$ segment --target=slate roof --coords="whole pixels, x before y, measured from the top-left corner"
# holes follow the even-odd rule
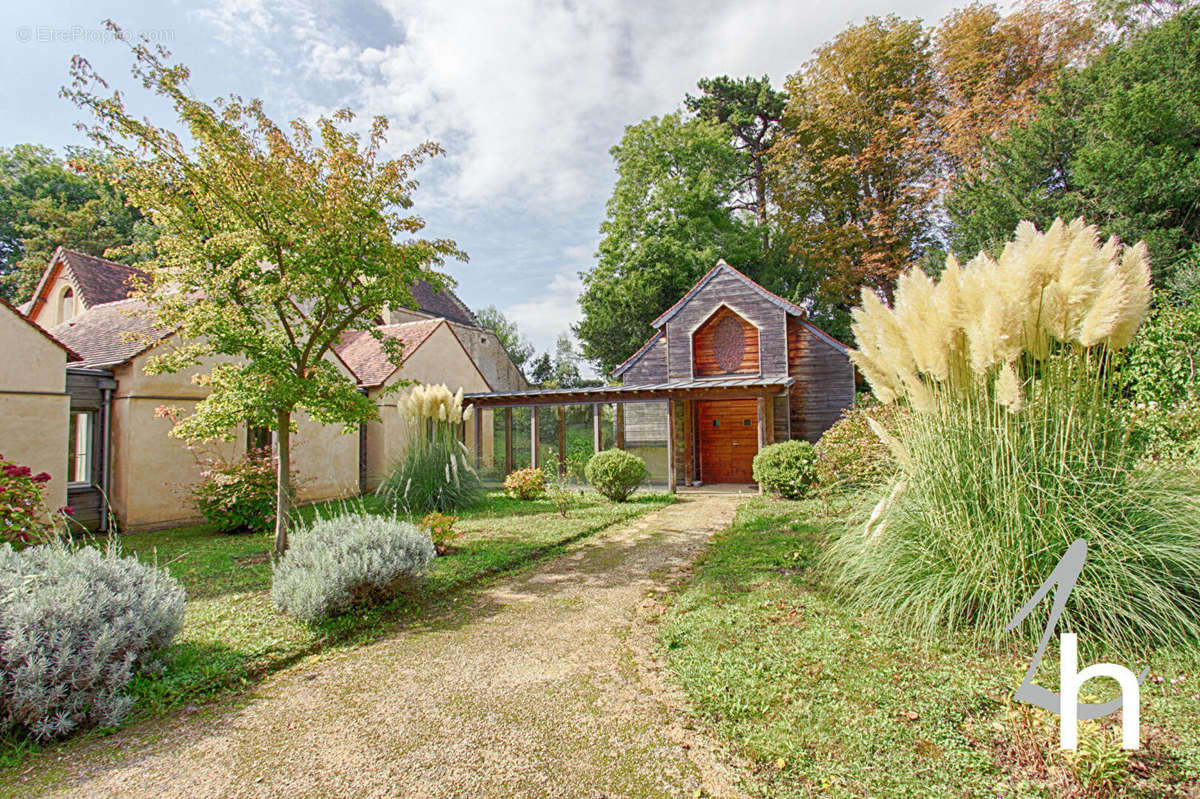
[[[421,311],[428,313],[434,316],[469,325],[477,326],[478,322],[475,316],[466,304],[449,289],[438,291],[428,281],[420,280],[413,284],[411,291]]]
[[[44,337],[62,349],[66,351],[68,358],[68,362],[78,362],[84,360],[81,356],[36,323],[28,319],[24,312],[23,312],[0,296],[0,305],[9,310]]]
[[[132,279],[146,276],[142,270],[102,258],[59,247],[51,261],[51,267],[47,269],[47,275],[51,272],[55,260],[60,261],[70,270],[72,283],[86,308],[126,299],[131,291],[130,283]],[[42,287],[40,286],[35,296],[39,295]]]
[[[366,331],[348,331],[343,335],[341,343],[334,349],[357,378],[361,386],[372,387],[384,384],[398,368],[387,356],[380,341]],[[438,327],[445,323],[445,319],[438,318],[392,325],[386,325],[375,327],[385,338],[399,340],[403,347],[403,359],[407,360],[425,340],[429,338]]]
[[[70,320],[53,328],[49,333],[82,357],[84,366],[108,366],[122,363],[134,357],[168,335],[170,331],[155,327],[151,313],[143,300],[128,299],[92,307]]]

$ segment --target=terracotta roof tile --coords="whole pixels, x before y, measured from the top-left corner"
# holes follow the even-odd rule
[[[69,321],[55,327],[49,332],[59,341],[82,356],[85,366],[115,365],[127,361],[168,335],[170,331],[155,327],[151,313],[143,301],[136,299],[128,299],[91,307]]]
[[[371,387],[382,385],[398,368],[387,356],[380,341],[366,331],[349,331],[343,335],[341,343],[335,348],[337,353],[355,374],[361,385]],[[440,318],[393,325],[385,325],[376,327],[386,338],[399,340],[403,347],[403,359],[407,359],[445,320]]]

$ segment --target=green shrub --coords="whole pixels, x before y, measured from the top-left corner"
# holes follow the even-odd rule
[[[907,413],[905,406],[895,403],[886,406],[876,402],[862,402],[855,407],[844,411],[842,416],[821,438],[815,446],[817,482],[824,489],[843,488],[850,489],[868,487],[887,481],[894,475],[898,467],[894,457],[877,435],[871,429],[867,419],[873,419],[895,436]]]
[[[1146,459],[1158,463],[1170,463],[1195,466],[1200,465],[1200,397],[1193,393],[1173,406],[1165,407],[1154,401],[1147,403],[1137,403],[1131,407],[1128,422],[1131,432],[1131,437]]]
[[[791,440],[766,446],[755,455],[752,466],[753,476],[764,492],[780,496],[787,499],[799,499],[807,495],[816,480],[815,450],[811,442],[800,440]]]
[[[463,535],[460,530],[455,529],[455,524],[459,521],[458,517],[448,515],[437,512],[433,512],[423,517],[417,525],[429,534],[438,555],[444,555],[448,553],[451,543]]]
[[[193,502],[201,515],[221,533],[263,533],[272,529],[275,522],[276,484],[276,469],[269,451],[254,450],[241,458],[230,460],[213,459],[206,463],[201,473],[202,480],[193,490]]]
[[[504,482],[504,489],[509,496],[522,500],[532,500],[544,496],[546,489],[546,475],[541,469],[531,468],[526,468],[513,471],[507,476]]]
[[[906,402],[915,410],[898,437],[878,429],[901,463],[901,474],[831,547],[828,556],[841,587],[860,603],[925,634],[960,631],[998,645],[1010,639],[1005,625],[1040,586],[1073,540],[1085,538],[1089,557],[1058,626],[1103,646],[1138,647],[1191,642],[1200,636],[1200,484],[1186,471],[1136,468],[1140,454],[1118,409],[1111,353],[1129,343],[1149,303],[1149,270],[1144,247],[1101,246],[1094,228],[1058,222],[1044,235],[1025,224],[997,262],[982,256],[961,269],[951,260],[937,285],[916,270],[899,279],[892,310],[864,291],[864,307],[855,311],[856,362],[880,397]],[[1033,612],[1019,630],[1029,641],[1039,638],[1046,615]]]
[[[3,684],[0,688],[0,716],[4,727],[16,727],[39,739],[61,737],[83,726],[114,726],[127,715],[133,700],[124,692],[134,673],[153,666],[149,658],[167,647],[182,626],[185,595],[181,586],[165,571],[142,564],[134,557],[121,557],[115,544],[104,551],[88,546],[71,549],[61,543],[31,547],[17,553],[7,543],[0,547],[0,661],[3,665]]]
[[[587,463],[585,469],[585,477],[588,483],[600,493],[614,502],[623,502],[648,478],[648,472],[644,459],[619,449],[611,449],[594,454]]]
[[[368,515],[349,514],[316,521],[296,533],[286,553],[273,568],[271,592],[272,601],[279,610],[308,621],[338,614],[352,607],[385,599],[402,586],[422,574],[435,555],[435,549],[429,533],[408,522]]]

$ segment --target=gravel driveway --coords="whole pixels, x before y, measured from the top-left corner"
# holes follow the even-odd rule
[[[28,786],[34,795],[220,797],[346,796],[361,797],[651,797],[738,796],[735,777],[721,766],[706,735],[691,728],[677,693],[662,680],[652,621],[662,608],[653,598],[681,577],[714,532],[729,525],[740,498],[734,496],[693,496],[589,540],[532,572],[499,583],[447,617],[276,675],[235,707],[215,708],[136,725],[115,735],[66,750],[49,786],[34,773]]]

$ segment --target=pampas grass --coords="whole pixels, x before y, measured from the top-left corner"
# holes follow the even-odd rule
[[[1101,243],[1094,227],[1059,220],[1043,234],[1024,222],[998,260],[981,255],[962,268],[951,258],[937,284],[917,270],[899,280],[892,309],[870,294],[853,316],[860,349],[852,356],[881,400],[906,402],[916,411],[899,440],[884,440],[903,456],[901,473],[831,547],[827,556],[840,586],[862,605],[877,608],[903,625],[929,632],[960,631],[997,644],[1009,638],[1004,625],[1033,594],[1075,537],[1089,543],[1088,563],[1059,626],[1105,644],[1128,647],[1195,640],[1200,634],[1200,488],[1184,474],[1142,471],[1116,406],[1111,352],[1128,344],[1146,313],[1151,293],[1145,246],[1122,247],[1114,238]],[[1021,632],[1033,640],[1040,634],[1045,615],[1032,614]]]
[[[467,448],[460,439],[463,423],[471,418],[473,408],[462,409],[462,389],[453,394],[445,385],[417,385],[398,402],[398,410],[408,426],[408,446],[404,455],[376,491],[393,509],[421,515],[433,512],[448,512],[465,509],[477,503],[483,496],[481,480],[469,460]]]

